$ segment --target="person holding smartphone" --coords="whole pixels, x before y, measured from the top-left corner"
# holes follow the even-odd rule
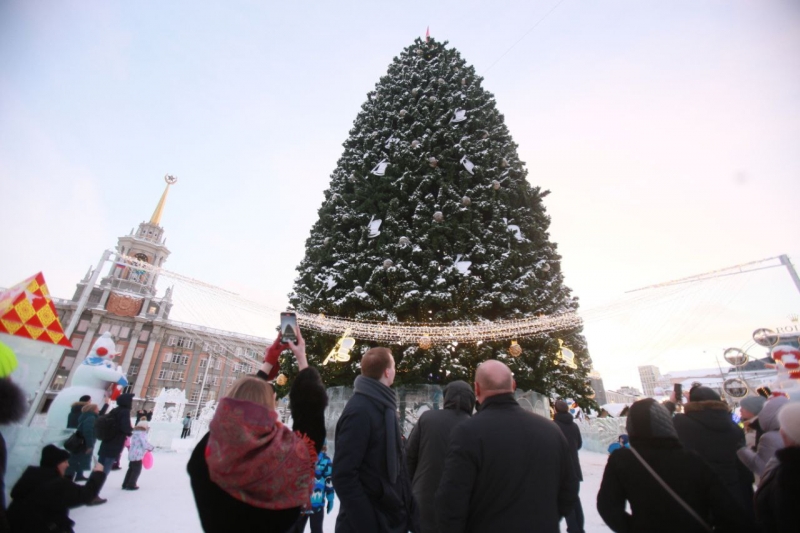
[[[303,337],[298,327],[293,327],[294,342],[285,343],[282,335],[268,348],[264,362],[256,376],[245,376],[235,382],[220,401],[208,432],[195,448],[187,467],[203,530],[207,532],[284,532],[290,530],[298,520],[302,508],[309,505],[314,482],[314,467],[325,438],[324,412],[327,402],[325,387],[317,370],[308,365]],[[293,420],[292,430],[281,423],[276,409],[276,394],[270,381],[279,373],[278,357],[286,348],[292,351],[300,370],[294,380],[289,394]]]

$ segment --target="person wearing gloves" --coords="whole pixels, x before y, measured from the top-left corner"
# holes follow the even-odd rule
[[[132,435],[131,419],[130,414],[132,402],[134,395],[129,393],[119,395],[116,401],[117,406],[108,413],[116,421],[116,435],[111,439],[101,442],[98,454],[98,460],[106,467],[106,472],[110,471],[113,464],[118,461],[126,442],[126,438]]]
[[[633,402],[627,418],[626,426],[630,440],[630,448],[622,448],[611,454],[606,465],[597,499],[597,510],[604,521],[614,532],[644,532],[669,531],[688,533],[711,531],[710,526],[715,527],[714,531],[751,533],[754,529],[753,521],[724,486],[713,470],[699,455],[684,448],[679,441],[671,417],[666,408],[653,399],[649,398]],[[673,491],[675,497],[663,486],[662,482]],[[625,508],[630,505],[630,514]]]
[[[783,448],[784,443],[780,433],[780,424],[778,414],[781,408],[789,402],[788,398],[781,396],[772,398],[765,403],[759,415],[760,426],[764,432],[755,451],[745,446],[738,449],[737,454],[739,458],[746,467],[757,476],[761,477],[764,473],[768,462],[774,457],[777,450]]]
[[[314,483],[314,466],[325,438],[324,410],[327,405],[327,395],[319,373],[308,365],[303,337],[297,329],[297,343],[283,344],[279,337],[269,348],[264,362],[256,377],[246,376],[237,380],[219,403],[208,432],[198,443],[187,466],[193,492],[203,530],[207,532],[235,532],[284,533],[297,523],[302,508],[309,505]],[[289,394],[294,428],[290,429],[280,422],[273,387],[268,381],[278,374],[278,356],[287,348],[293,352],[299,368]]]
[[[11,491],[12,502],[8,509],[8,519],[11,533],[73,533],[74,522],[69,518],[69,509],[90,503],[95,499],[106,478],[102,464],[97,463],[86,484],[81,486],[63,476],[68,466],[69,452],[52,445],[46,445],[42,451],[39,467],[29,466]]]
[[[754,450],[757,447],[761,437],[764,433],[758,416],[767,400],[766,398],[757,395],[744,398],[740,403],[740,407],[741,419],[746,428],[755,432]]]
[[[780,432],[785,447],[777,451],[767,468],[755,496],[756,517],[763,533],[788,533],[798,531],[797,504],[800,499],[800,402],[792,402],[783,406],[778,413]]]
[[[122,487],[125,490],[139,490],[137,482],[142,469],[142,462],[146,453],[153,450],[154,446],[147,441],[147,433],[149,429],[149,423],[145,420],[141,420],[135,425],[130,441],[130,445],[128,454],[129,466],[124,479]]]

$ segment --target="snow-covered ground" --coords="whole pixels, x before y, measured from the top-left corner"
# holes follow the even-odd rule
[[[94,507],[81,507],[71,511],[71,517],[76,523],[75,530],[79,533],[106,533],[111,530],[116,533],[199,532],[201,528],[192,494],[186,467],[191,451],[190,445],[194,443],[188,439],[179,443],[186,446],[186,450],[175,452],[155,452],[152,470],[143,470],[138,483],[140,491],[122,491],[121,486],[128,463],[123,457],[123,470],[111,472],[100,496],[108,499],[108,503]],[[584,478],[581,488],[581,498],[586,519],[586,533],[610,531],[596,512],[595,501],[608,455],[581,451],[580,456]],[[333,511],[325,517],[324,528],[326,533],[333,533],[339,506],[337,497]],[[563,520],[562,531],[567,531]]]

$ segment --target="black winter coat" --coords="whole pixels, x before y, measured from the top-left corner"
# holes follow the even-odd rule
[[[583,481],[582,470],[580,464],[578,451],[582,446],[582,438],[579,427],[574,421],[573,416],[568,412],[564,413],[556,413],[553,420],[561,430],[567,440],[570,447],[573,466],[578,477],[579,481]]]
[[[744,431],[733,422],[725,402],[710,400],[711,401],[690,402],[685,405],[685,414],[678,414],[672,419],[680,441],[684,448],[698,453],[718,475],[723,484],[746,510],[752,510],[753,486],[754,479],[753,475],[737,456],[737,449],[746,446]]]
[[[755,497],[756,517],[763,533],[793,533],[800,529],[800,523],[797,510],[800,499],[800,447],[792,446],[777,451],[775,457],[778,463],[775,467],[770,469],[761,482]]]
[[[3,435],[0,433],[0,533],[6,533],[8,530],[8,524],[6,515],[5,492],[5,483],[4,483],[7,461],[7,450],[5,441]]]
[[[101,442],[98,453],[99,457],[118,458],[122,452],[127,437],[132,435],[131,414],[131,407],[134,394],[121,394],[116,401],[118,405],[107,414],[112,416],[116,419],[118,433],[115,437],[109,440]]]
[[[77,453],[71,454],[70,461],[70,466],[74,471],[79,472],[91,469],[92,452],[96,442],[94,425],[99,415],[91,411],[81,414],[76,429],[84,438],[86,444],[83,450]],[[86,453],[87,449],[92,451]]]
[[[620,448],[610,455],[604,473],[597,499],[597,509],[605,522],[614,532],[629,532],[700,533],[706,531],[656,480],[627,448]],[[632,437],[631,444],[651,467],[691,508],[707,522],[717,527],[716,532],[754,532],[754,525],[706,462],[696,453],[686,450],[674,439],[636,439]],[[630,503],[632,515],[626,512],[626,501]],[[711,514],[716,518],[716,524],[711,521]]]
[[[89,403],[87,402],[76,402],[72,404],[70,411],[68,415],[67,424],[67,429],[76,429],[78,425],[79,419],[82,413],[82,408]]]
[[[470,417],[474,408],[475,398],[473,391],[464,383],[452,383],[445,388],[444,410],[430,410],[422,414],[407,440],[406,447],[406,454],[410,479],[412,480],[412,491],[420,510],[420,524],[422,533],[432,533],[440,530],[436,521],[434,499],[444,468],[444,462],[449,445],[451,430]]]
[[[473,417],[457,426],[452,432],[444,473],[435,497],[439,527],[446,532],[559,533],[559,520],[571,511],[578,498],[578,481],[573,469],[569,446],[564,436],[553,422],[523,409],[509,392],[487,398]]]
[[[205,452],[210,433],[202,438],[192,453],[187,469],[202,526],[205,532],[224,533],[232,532],[243,533],[282,533],[289,530],[297,521],[300,514],[300,507],[283,510],[270,510],[251,506],[233,497],[211,480],[205,456]],[[290,403],[292,407],[293,429],[308,436],[314,440],[318,452],[321,448],[325,437],[324,412],[327,403],[327,396],[319,374],[316,369],[310,367],[299,372],[290,390]],[[268,376],[259,370],[258,377],[266,380]]]
[[[332,472],[333,485],[340,500],[340,508],[336,523],[336,533],[395,533],[418,532],[418,511],[413,498],[403,447],[398,445],[397,454],[398,475],[395,484],[390,483],[387,465],[387,434],[384,415],[384,407],[374,400],[362,394],[354,394],[347,403],[337,423],[335,438],[335,454]]]
[[[8,517],[12,533],[72,533],[74,523],[69,517],[69,509],[83,505],[93,500],[97,495],[106,477],[106,473],[93,471],[85,485],[81,486],[60,475],[55,468],[32,467],[28,467],[11,491],[12,501],[8,509]]]

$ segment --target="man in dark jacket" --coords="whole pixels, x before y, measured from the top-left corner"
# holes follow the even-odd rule
[[[573,469],[570,449],[564,436],[553,422],[521,408],[513,396],[515,385],[510,369],[500,361],[490,360],[479,365],[475,380],[475,391],[480,408],[473,417],[457,426],[452,432],[443,475],[435,497],[439,529],[448,532],[511,532],[558,533],[560,519],[571,511],[578,497],[578,479]]]
[[[116,433],[114,437],[101,442],[98,454],[98,461],[103,464],[106,472],[110,472],[113,464],[117,461],[121,454],[127,437],[132,435],[133,430],[130,417],[133,394],[129,393],[125,394],[121,394],[116,401],[118,405],[107,414],[115,419],[116,427]]]
[[[336,459],[333,466],[333,483],[340,498],[340,508],[336,524],[337,533],[357,532],[364,533],[394,533],[419,532],[418,511],[413,497],[401,440],[401,429],[398,421],[396,393],[390,388],[395,376],[395,363],[389,348],[371,348],[361,359],[361,375],[356,378],[353,397],[349,400],[337,423],[335,439]]]
[[[573,467],[580,483],[583,481],[578,451],[582,446],[582,439],[580,430],[574,421],[573,417],[569,412],[569,407],[567,403],[562,400],[555,401],[555,412],[554,421],[563,433],[569,445]],[[568,533],[584,533],[584,516],[579,498],[575,504],[572,511],[566,517],[567,529]]]
[[[406,455],[413,493],[420,510],[421,533],[433,533],[439,531],[436,521],[434,499],[444,468],[444,461],[448,448],[452,429],[472,415],[475,403],[475,396],[471,387],[465,381],[454,381],[444,389],[444,410],[430,410],[423,413],[410,435],[406,444]]]
[[[744,432],[732,420],[727,403],[721,401],[720,396],[710,388],[698,386],[691,389],[688,403],[684,406],[684,414],[676,414],[673,421],[679,439],[684,448],[697,452],[702,458],[706,460],[719,477],[723,484],[746,511],[753,517],[753,475],[739,459],[736,451],[746,445]]]
[[[12,502],[8,510],[8,519],[12,533],[44,533],[48,532],[72,533],[74,523],[69,517],[69,509],[89,503],[96,497],[106,477],[102,466],[98,463],[84,486],[79,485],[64,477],[68,464],[69,452],[48,444],[42,451],[39,467],[28,467],[11,491]]]
[[[0,426],[17,422],[23,419],[28,409],[28,405],[26,395],[22,389],[8,377],[0,378]],[[5,475],[7,463],[7,453],[6,442],[1,432],[0,434],[0,532],[5,533],[9,531],[9,527],[6,515],[5,484]]]

